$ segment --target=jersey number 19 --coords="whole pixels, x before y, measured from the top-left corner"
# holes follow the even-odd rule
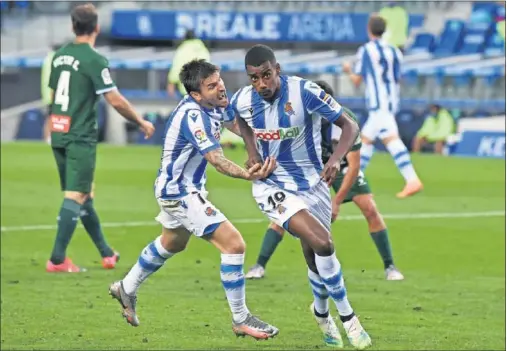
[[[61,106],[61,112],[67,112],[69,105],[69,93],[70,79],[71,73],[68,71],[62,71],[59,77],[55,94],[54,103]]]

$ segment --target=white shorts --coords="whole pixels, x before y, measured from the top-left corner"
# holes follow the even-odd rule
[[[330,191],[325,182],[321,181],[310,190],[299,192],[289,192],[275,185],[272,185],[261,182],[255,182],[252,189],[253,196],[262,212],[273,222],[287,230],[288,220],[294,215],[301,210],[306,209],[312,214],[329,230],[331,226],[331,200]]]
[[[167,229],[173,229],[181,227],[185,227],[190,232],[199,237],[213,233],[219,225],[228,219],[211,203],[207,199],[207,191],[194,192],[176,200],[168,200],[156,199],[159,205],[161,210],[156,219],[161,225]]]
[[[368,116],[368,118],[363,127],[361,131],[362,135],[370,140],[383,139],[390,136],[398,135],[398,128],[394,114],[388,111],[382,111],[371,111]]]

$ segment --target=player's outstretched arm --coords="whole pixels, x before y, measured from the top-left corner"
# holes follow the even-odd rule
[[[347,171],[344,177],[340,187],[336,193],[333,199],[332,208],[332,221],[334,222],[338,214],[338,209],[341,204],[344,200],[351,189],[359,174],[360,168],[360,150],[356,150],[354,151],[350,151],[346,156],[348,164]]]
[[[126,119],[133,122],[137,124],[145,135],[145,138],[150,138],[153,134],[155,129],[152,123],[143,119],[134,109],[128,100],[116,89],[104,93],[104,96],[107,102],[119,113]]]
[[[238,165],[226,158],[221,147],[208,152],[204,155],[205,159],[217,169],[221,173],[230,177],[248,180],[257,180],[265,178],[272,173],[276,166],[276,160],[273,158],[268,158],[263,165],[257,164],[247,170],[244,169]]]
[[[321,175],[328,185],[331,186],[339,170],[339,164],[345,155],[351,148],[356,140],[359,136],[359,127],[353,118],[343,109],[340,117],[334,121],[334,124],[342,129],[342,133],[339,142],[337,143],[333,153],[324,167]]]
[[[256,144],[256,140],[253,131],[244,119],[238,117],[236,118],[240,133],[240,135],[243,139],[245,144],[248,156],[248,159],[246,163],[246,167],[252,167],[256,164],[262,164],[262,159],[257,150]]]
[[[236,118],[231,121],[223,123],[225,124],[223,125],[230,131],[236,135],[241,137],[241,132]]]

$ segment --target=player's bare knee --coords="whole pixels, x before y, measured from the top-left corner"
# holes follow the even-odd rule
[[[322,256],[330,256],[334,251],[334,245],[332,240],[330,236],[326,237],[328,238],[319,239],[314,245],[313,249],[317,255]]]
[[[162,232],[161,241],[162,246],[168,251],[174,254],[184,251],[187,245],[190,236],[186,230],[182,230],[174,229],[176,230],[171,230],[164,228]]]
[[[78,203],[82,205],[87,199],[89,195],[90,194],[73,191],[65,191],[64,196],[65,198],[73,200]]]
[[[246,250],[246,245],[243,239],[242,239],[240,235],[239,238],[236,238],[225,245],[221,251],[225,254],[244,254]]]
[[[271,222],[269,226],[269,229],[271,229],[275,231],[281,236],[283,236],[285,232],[284,228],[283,228],[276,224],[272,222]]]

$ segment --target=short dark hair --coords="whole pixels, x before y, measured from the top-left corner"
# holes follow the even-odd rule
[[[316,84],[326,93],[331,96],[334,96],[334,92],[332,88],[327,82],[320,80],[313,82]]]
[[[179,76],[180,81],[189,95],[192,92],[200,92],[200,88],[202,81],[206,79],[219,70],[219,68],[203,59],[195,59],[182,66]]]
[[[197,38],[196,37],[195,32],[192,30],[190,29],[186,31],[184,37],[185,40],[189,40]]]
[[[276,61],[274,51],[270,47],[261,44],[257,44],[249,49],[245,56],[245,67],[248,65],[252,66],[257,67],[268,61],[275,65]]]
[[[369,30],[373,36],[377,37],[381,37],[384,33],[386,30],[386,21],[381,17],[377,15],[374,15],[369,18],[368,25]]]
[[[79,5],[73,8],[71,15],[72,24],[74,33],[78,36],[84,35],[88,35],[92,34],[95,30],[98,22],[98,15],[95,6],[92,4],[82,4],[84,5]]]

